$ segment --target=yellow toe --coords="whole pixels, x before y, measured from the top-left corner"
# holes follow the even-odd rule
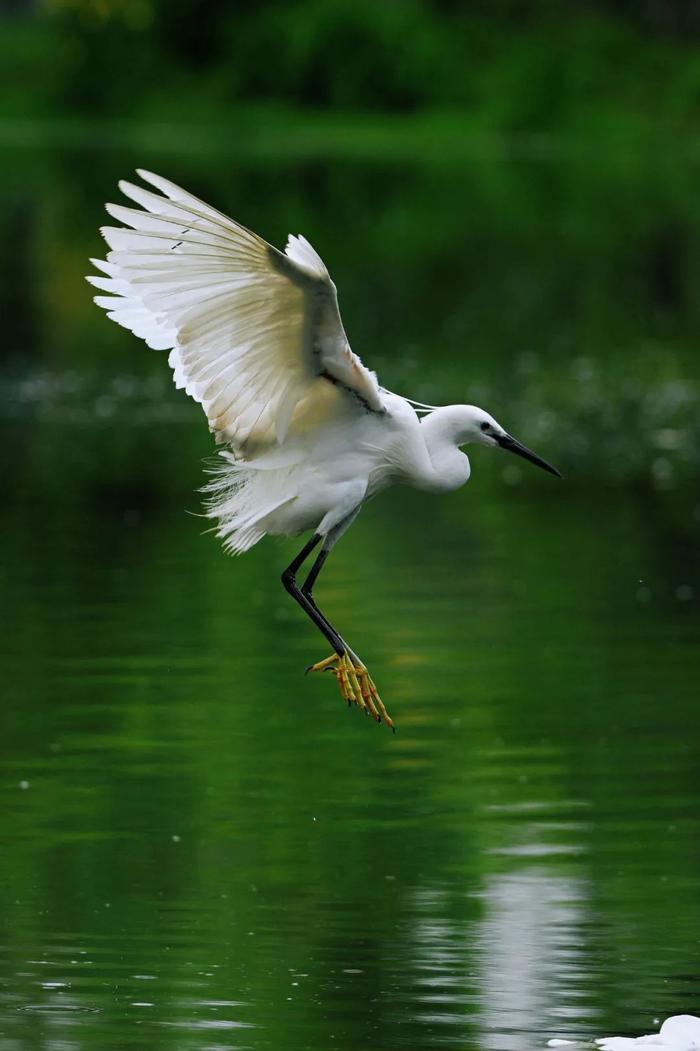
[[[383,722],[395,732],[394,725],[379,695],[375,685],[366,667],[354,654],[352,658],[347,654],[340,656],[336,653],[308,667],[306,672],[330,671],[336,679],[343,700],[350,706],[355,704],[378,722]]]

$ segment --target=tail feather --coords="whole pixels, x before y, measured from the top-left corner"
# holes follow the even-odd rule
[[[290,473],[285,470],[259,470],[250,466],[248,462],[238,460],[232,453],[225,450],[220,453],[221,460],[210,467],[208,473],[214,477],[201,490],[206,496],[205,502],[206,516],[219,521],[215,531],[228,552],[238,554],[247,551],[266,535],[265,518],[296,498],[290,494],[287,485]]]

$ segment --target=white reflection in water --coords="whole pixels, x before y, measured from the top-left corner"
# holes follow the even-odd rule
[[[583,851],[585,821],[561,820],[549,803],[533,821],[530,809],[499,826],[496,846],[486,849],[484,855],[507,857],[495,872],[483,874],[481,888],[468,895],[479,900],[478,918],[464,916],[464,895],[452,883],[416,888],[412,905],[412,963],[415,985],[413,1018],[438,1036],[443,1045],[476,1046],[487,1051],[529,1051],[557,1032],[575,1031],[594,1022],[587,1001],[588,972],[583,935],[588,922],[587,885],[577,872],[575,856]],[[570,812],[576,805],[568,802],[565,809]]]
[[[525,1051],[533,1046],[533,1036],[549,1031],[565,1018],[581,1018],[581,980],[585,973],[581,935],[585,914],[585,885],[581,879],[539,865],[514,872],[496,874],[490,877],[483,895],[485,913],[476,934],[479,957],[479,1026],[481,1047],[497,1051]]]

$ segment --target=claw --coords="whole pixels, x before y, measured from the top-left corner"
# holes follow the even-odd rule
[[[359,664],[355,666],[355,671],[360,682],[369,708],[378,723],[384,721],[389,728],[395,730],[393,722],[388,713],[379,695],[374,682],[363,664]]]
[[[330,671],[335,677],[342,697],[349,707],[355,704],[378,723],[384,722],[395,734],[395,727],[379,695],[375,685],[365,666],[353,653],[352,657],[347,653],[341,655],[334,653],[329,657],[306,668],[306,674],[313,671]]]
[[[315,671],[325,671],[329,670],[335,673],[336,669],[332,666],[341,660],[340,656],[334,652],[333,654],[323,660],[308,666],[305,670],[305,674]]]

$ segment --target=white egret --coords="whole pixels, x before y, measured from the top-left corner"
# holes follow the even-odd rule
[[[107,205],[107,212],[123,225],[101,229],[110,250],[105,261],[92,260],[104,275],[87,279],[107,294],[94,297],[110,318],[145,340],[152,349],[167,349],[175,383],[202,405],[217,441],[226,447],[208,492],[207,514],[218,522],[217,534],[230,552],[244,552],[266,535],[297,535],[311,530],[311,537],[281,576],[284,586],[329,642],[333,653],[307,670],[332,670],[345,700],[393,727],[367,668],[316,605],[312,588],[331,549],[370,497],[392,483],[403,482],[436,494],[462,486],[470,477],[470,463],[460,447],[471,442],[509,450],[556,475],[558,471],[517,441],[489,414],[473,405],[426,406],[386,391],[350,348],[340,317],[336,289],[322,260],[305,238],[290,235],[284,253],[168,180],[139,169],[140,178],[156,190],[120,181],[120,190],[139,208]],[[301,586],[297,572],[319,544],[321,549]]]

